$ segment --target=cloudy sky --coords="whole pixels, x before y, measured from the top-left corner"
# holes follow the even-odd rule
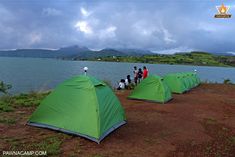
[[[157,52],[162,52],[169,53],[175,51],[202,50],[212,52],[235,52],[235,1],[197,0],[129,0],[131,1],[121,0],[108,1],[102,0],[8,0],[0,0],[0,49],[31,48],[50,48],[55,49],[61,47],[73,45],[87,46],[92,49],[113,48],[137,48],[148,49]],[[233,14],[232,19],[215,19],[214,16],[217,13],[216,6],[223,4],[230,6],[229,14]]]

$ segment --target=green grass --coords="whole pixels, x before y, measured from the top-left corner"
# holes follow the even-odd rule
[[[27,94],[21,94],[13,96],[9,96],[7,95],[0,97],[0,112],[10,112],[14,111],[15,108],[23,107],[27,107],[38,106],[44,97],[45,98],[49,93],[50,92],[42,93],[31,92]]]
[[[11,125],[9,124],[15,124],[16,122],[16,120],[11,118],[11,119],[3,117],[0,117],[0,123]]]
[[[9,112],[14,111],[13,107],[9,106],[9,103],[8,103],[4,101],[1,101],[0,99],[0,112]]]
[[[20,106],[27,107],[34,106],[38,106],[43,98],[49,94],[48,92],[46,93],[41,93],[31,92],[27,94],[20,94],[16,96],[13,96],[12,98],[12,102],[13,106],[17,107]]]
[[[22,145],[20,141],[22,141],[20,139],[12,137],[7,137],[3,139],[4,141],[10,144],[10,150],[19,150],[17,148]]]
[[[60,137],[55,136],[54,137],[50,137],[45,139],[38,143],[35,143],[31,144],[33,148],[35,148],[39,150],[42,150],[47,151],[47,155],[56,155],[60,153],[60,146],[62,142],[59,138]]]
[[[59,138],[59,136],[50,136],[52,137],[47,137],[43,139],[40,142],[39,140],[35,141],[26,141],[22,139],[18,138],[11,137],[5,138],[1,138],[10,145],[10,150],[33,150],[42,151],[46,151],[48,156],[50,156],[57,155],[61,153],[60,148],[60,147],[62,143],[63,139]]]
[[[102,155],[96,154],[94,155],[90,156],[92,157],[104,157]]]
[[[216,119],[210,117],[210,118],[205,119],[206,124],[207,124],[211,125],[212,123],[212,125],[217,123]]]
[[[235,136],[231,136],[229,139],[232,144],[235,145]]]

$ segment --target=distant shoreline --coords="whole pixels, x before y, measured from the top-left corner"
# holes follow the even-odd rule
[[[186,53],[170,55],[153,55],[133,56],[122,56],[100,57],[88,59],[68,58],[62,58],[63,60],[84,61],[109,62],[133,63],[154,64],[179,65],[198,66],[221,67],[235,67],[235,56],[220,56],[214,55],[207,53],[195,53],[191,52],[193,53]]]
[[[94,60],[66,60],[69,61],[84,61],[99,62],[106,62],[121,63],[133,63],[148,64],[154,64],[169,65],[176,65],[191,66],[199,66],[212,67],[216,67],[231,68],[235,68],[235,66],[222,66],[208,65],[203,65],[189,64],[179,64],[181,63],[177,64],[173,64],[161,63],[151,63],[137,62],[120,61],[106,61],[100,60],[102,61]],[[64,60],[66,59],[61,59]]]
[[[235,65],[231,66],[233,65],[216,65],[202,64],[198,65],[200,64],[194,64],[178,63],[169,63],[153,62],[155,63],[151,62],[140,62],[124,61],[110,60],[106,60],[100,59],[102,60],[94,59],[84,59],[76,60],[69,58],[58,58],[42,57],[26,57],[16,56],[18,57],[14,56],[0,56],[0,58],[18,58],[35,59],[49,59],[65,61],[75,61],[73,62],[79,61],[83,61],[100,62],[106,62],[123,63],[135,63],[150,64],[154,64],[171,65],[177,65],[194,66],[201,66],[216,67],[233,68],[235,67]]]

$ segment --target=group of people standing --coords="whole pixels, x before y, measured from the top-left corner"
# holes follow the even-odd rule
[[[131,76],[129,75],[127,75],[126,79],[121,79],[118,86],[117,90],[126,89],[133,89],[134,87],[135,86],[148,76],[148,70],[145,65],[144,67],[143,65],[143,71],[140,67],[138,70],[136,66],[134,66],[134,72],[133,70],[134,78],[133,76],[134,80],[134,83],[132,83]]]
[[[134,79],[135,85],[136,85],[141,82],[141,80],[146,78],[148,75],[148,71],[145,65],[143,68],[143,71],[140,67],[137,71],[137,67],[135,65],[134,67],[134,72],[133,70],[134,75]]]

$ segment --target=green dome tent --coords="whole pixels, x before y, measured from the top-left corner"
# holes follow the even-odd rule
[[[195,83],[196,85],[194,86],[197,86],[201,83],[200,79],[197,74],[197,73],[194,72],[193,75],[195,79]]]
[[[188,72],[186,73],[177,73],[169,74],[165,76],[164,75],[164,80],[166,83],[170,88],[173,93],[177,93],[181,94],[199,85],[200,84],[200,80],[197,75],[197,74],[192,72]]]
[[[193,88],[193,81],[191,77],[190,78],[190,74],[186,73],[181,73],[182,77],[184,78],[187,89],[187,90],[191,90],[189,89]]]
[[[191,86],[196,87],[198,84],[198,82],[196,73],[192,72],[189,72],[188,74],[191,79],[193,83],[193,85]]]
[[[187,91],[188,89],[189,84],[188,86],[188,84],[182,75],[183,74],[176,73],[174,74],[168,74],[165,76],[164,77],[164,81],[169,87],[171,91],[171,92],[176,93],[182,94],[183,93]]]
[[[184,84],[187,89],[186,91],[188,91],[191,87],[191,82],[187,76],[186,74],[182,73],[180,73],[181,76],[183,80]]]
[[[190,91],[190,89],[195,87],[199,85],[200,84],[200,80],[196,73],[194,72],[186,72],[188,73],[183,73],[184,76],[185,74],[186,79],[189,83],[190,84],[189,89]]]
[[[151,101],[164,103],[168,101],[173,98],[172,97],[171,92],[169,88],[165,83],[161,77],[153,75],[148,76],[148,77],[141,81],[141,83],[137,85],[130,95],[127,97],[130,99],[135,99]]]
[[[194,86],[194,81],[192,76],[191,73],[185,73],[186,76],[190,84],[190,88],[188,89],[192,89]]]
[[[72,134],[78,135],[89,139],[99,143],[105,137],[111,132],[122,125],[126,123],[125,113],[118,99],[114,94],[112,90],[104,83],[92,77],[82,75],[74,77],[66,81],[61,84],[50,94],[42,101],[40,105],[32,115],[28,121],[28,125],[51,129],[56,130],[67,133]]]

